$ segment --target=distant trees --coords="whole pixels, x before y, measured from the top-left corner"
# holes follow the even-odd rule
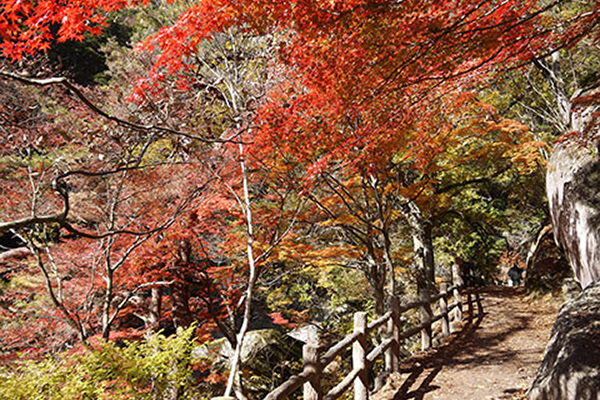
[[[48,101],[43,97],[36,97],[37,91],[31,91],[34,106],[40,110],[44,124],[39,126],[22,126],[18,120],[13,123],[7,117],[4,127],[7,132],[3,158],[5,196],[14,202],[5,204],[4,214],[15,218],[2,225],[3,230],[11,230],[20,236],[34,255],[33,265],[24,260],[15,277],[37,270],[51,302],[49,309],[41,299],[30,298],[29,288],[20,294],[27,299],[7,297],[11,290],[7,287],[4,310],[30,318],[54,318],[67,324],[76,332],[79,340],[86,343],[90,335],[99,333],[107,339],[118,314],[126,304],[129,296],[119,291],[124,280],[127,261],[140,246],[169,227],[187,210],[198,205],[198,199],[206,187],[205,180],[198,186],[191,185],[181,186],[181,179],[196,173],[185,166],[151,154],[158,140],[155,136],[138,135],[78,119],[76,115],[61,114],[63,107],[54,105],[58,117],[47,112],[39,101]],[[68,104],[71,99],[59,90],[50,89]],[[17,93],[27,93],[27,87],[15,86]],[[34,277],[32,282],[21,282],[26,285],[39,285]],[[143,288],[153,284],[148,281],[139,283]],[[98,136],[96,128],[107,134]],[[17,286],[15,295],[24,289]],[[77,110],[77,103],[70,103]]]

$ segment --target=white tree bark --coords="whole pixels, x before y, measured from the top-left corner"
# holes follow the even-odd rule
[[[247,234],[247,256],[249,271],[248,285],[246,291],[242,324],[237,335],[237,342],[231,362],[230,367],[230,372],[224,396],[230,396],[234,386],[239,377],[238,371],[244,339],[249,327],[251,316],[251,309],[253,297],[257,276],[253,247],[254,238],[252,216],[251,205],[248,187],[248,176],[244,159],[244,146],[240,140],[239,147],[239,154],[241,173],[242,175],[244,210]]]

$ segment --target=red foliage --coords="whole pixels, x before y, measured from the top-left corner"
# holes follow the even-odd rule
[[[296,324],[292,324],[288,319],[284,318],[280,312],[276,312],[274,313],[269,314],[269,316],[272,320],[274,324],[279,325],[286,327],[292,327]]]

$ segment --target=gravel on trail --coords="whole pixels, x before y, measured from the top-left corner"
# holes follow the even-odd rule
[[[382,389],[372,396],[371,400],[464,400],[523,399],[537,372],[561,302],[548,296],[533,300],[527,296],[523,287],[492,287],[481,289],[484,311],[484,316],[471,324],[463,323],[441,346],[423,353],[417,354],[402,363],[400,371],[391,375]]]

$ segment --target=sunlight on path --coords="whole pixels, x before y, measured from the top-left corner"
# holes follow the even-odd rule
[[[384,388],[373,396],[373,400],[398,400],[411,399],[435,400],[521,399],[533,380],[543,355],[557,311],[556,303],[542,300],[532,300],[525,297],[523,288],[485,288],[482,294],[485,314],[482,320],[464,326],[462,332],[447,344],[436,350],[413,357],[402,365],[402,373],[395,373]]]

